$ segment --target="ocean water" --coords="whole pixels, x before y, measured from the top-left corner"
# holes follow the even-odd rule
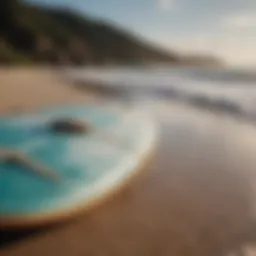
[[[191,105],[198,108],[215,111],[245,119],[251,122],[256,122],[256,71],[252,70],[230,69],[194,68],[155,67],[147,67],[145,68],[101,68],[75,69],[67,71],[69,76],[80,83],[88,83],[100,85],[121,92],[130,100],[139,102],[146,98],[151,99],[168,99]]]

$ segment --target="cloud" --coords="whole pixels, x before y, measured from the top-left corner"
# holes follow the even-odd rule
[[[256,28],[256,12],[254,13],[251,12],[247,13],[239,13],[235,14],[225,17],[221,22],[222,26],[225,28],[232,30],[254,29]]]
[[[174,4],[173,0],[157,0],[158,7],[163,10],[168,10],[172,9]]]

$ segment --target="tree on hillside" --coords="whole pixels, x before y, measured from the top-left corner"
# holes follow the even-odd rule
[[[0,30],[1,32],[5,31],[9,29],[13,26],[15,22],[17,9],[19,8],[19,1],[17,0],[1,0],[0,3]]]

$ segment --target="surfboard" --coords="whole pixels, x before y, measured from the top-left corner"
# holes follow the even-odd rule
[[[24,227],[45,224],[62,220],[73,216],[96,204],[118,189],[137,173],[154,148],[156,137],[156,130],[154,122],[144,112],[133,110],[122,110],[116,107],[108,107],[90,105],[68,106],[43,109],[35,113],[0,117],[0,227]],[[64,129],[59,131],[52,129],[54,121],[72,120],[88,124],[93,128],[85,132],[68,132]]]

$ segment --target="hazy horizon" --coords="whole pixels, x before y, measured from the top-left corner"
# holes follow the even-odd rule
[[[193,1],[187,0],[138,0],[138,2],[125,0],[108,0],[110,1],[96,0],[92,1],[86,0],[30,0],[30,2],[70,7],[84,13],[116,24],[168,50],[191,54],[198,53],[214,55],[222,59],[228,64],[232,66],[251,67],[256,67],[256,1],[246,0],[197,0]]]

